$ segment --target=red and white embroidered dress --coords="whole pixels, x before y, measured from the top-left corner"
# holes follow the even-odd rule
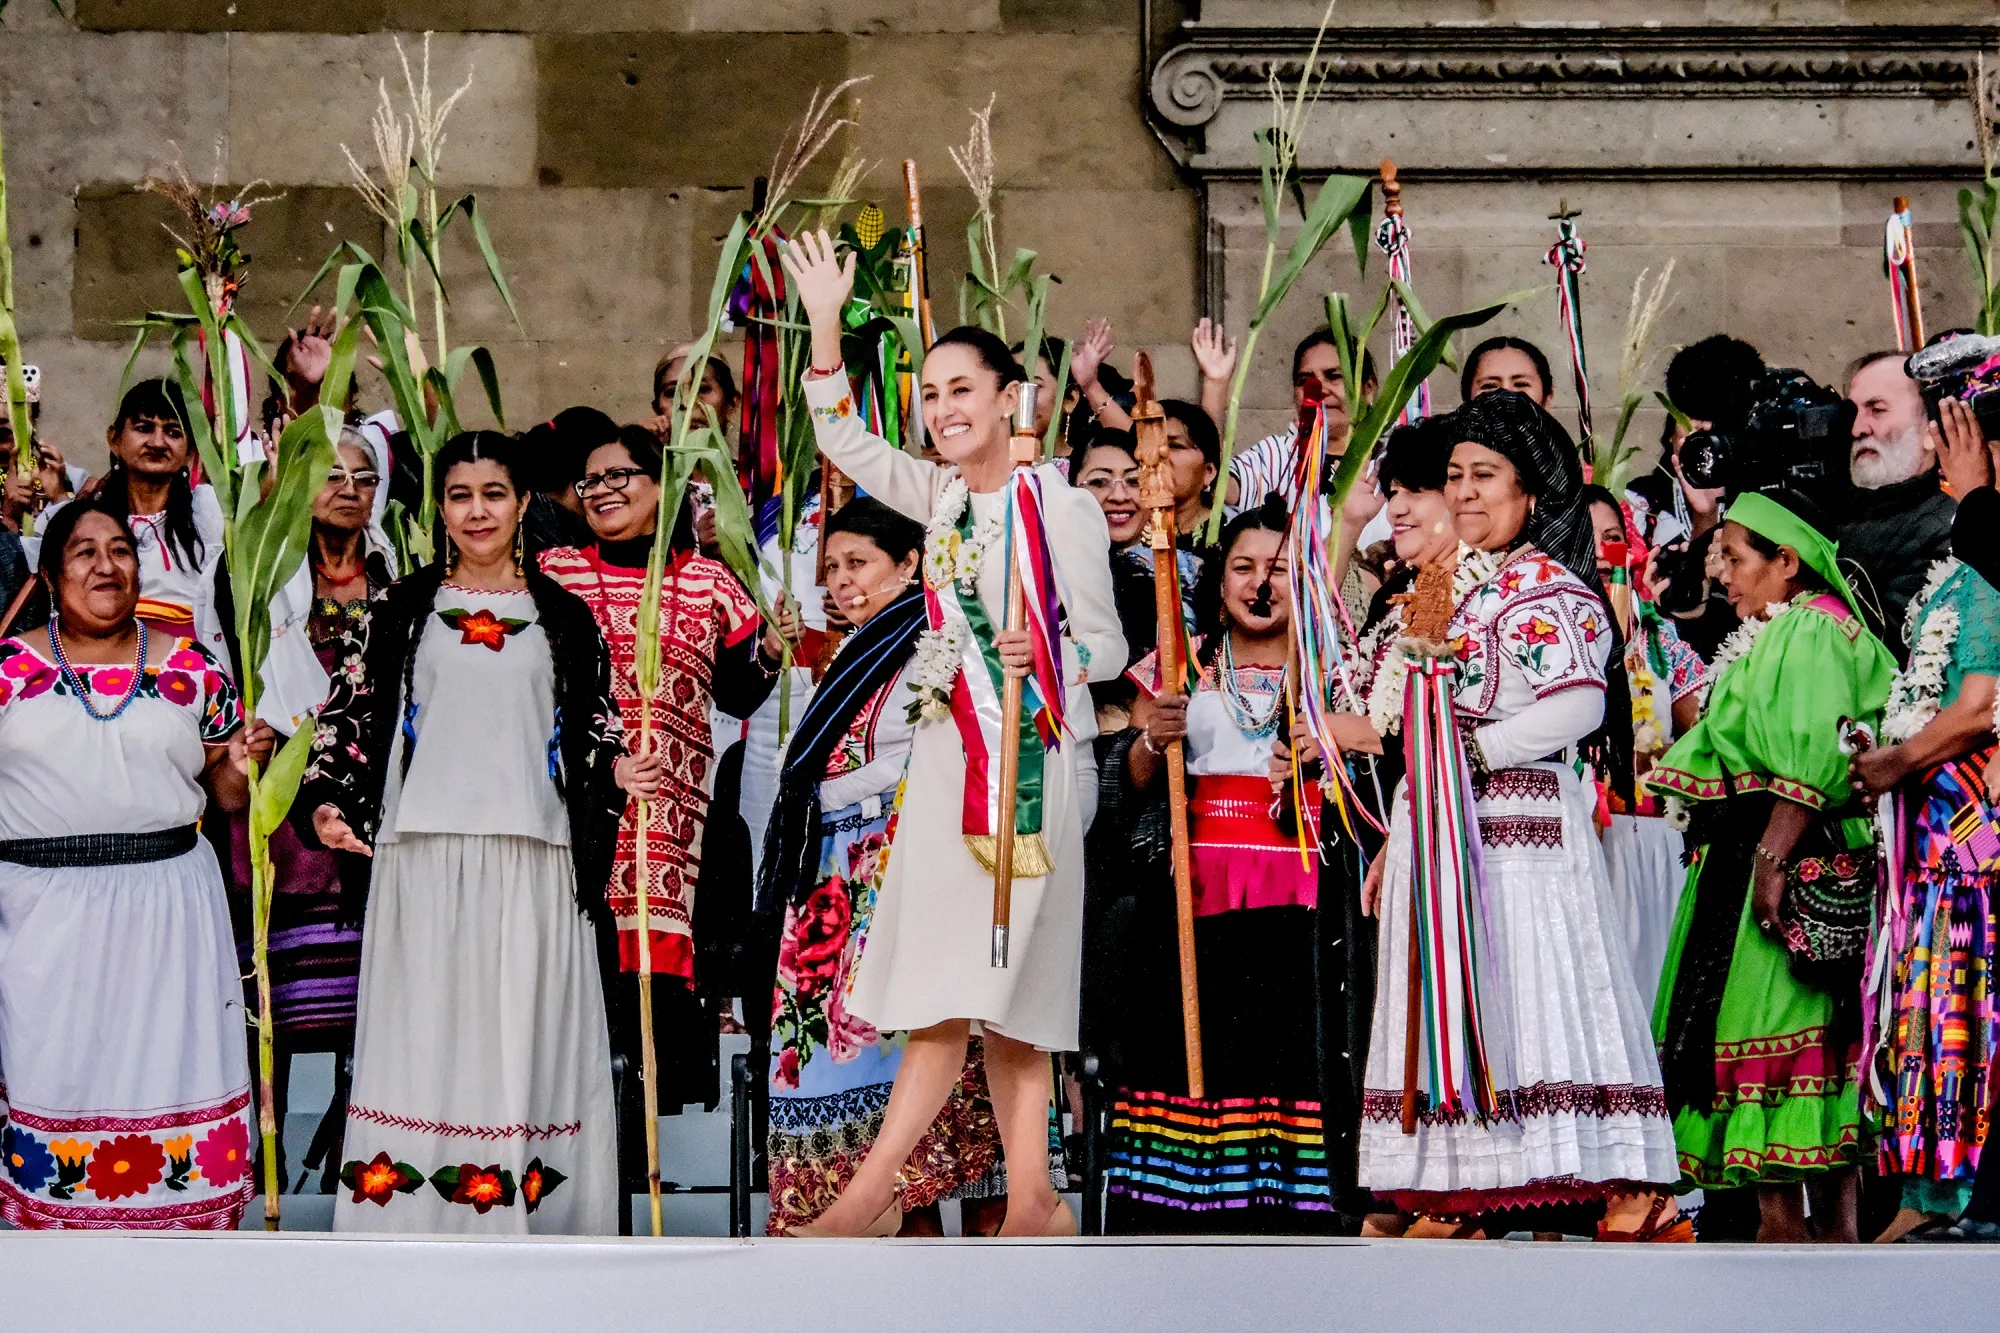
[[[660,797],[649,804],[646,835],[651,922],[651,964],[653,972],[693,977],[692,911],[714,759],[710,712],[717,652],[738,647],[762,629],[756,603],[721,561],[683,551],[671,558],[662,587],[660,687],[653,707],[653,727],[665,766]],[[596,548],[555,547],[540,555],[541,570],[587,603],[606,639],[612,661],[612,686],[628,736],[640,733],[642,705],[635,673],[637,621],[646,570],[606,561]],[[606,899],[618,925],[620,970],[638,970],[638,930],[636,802],[628,801],[618,832],[614,868]]]

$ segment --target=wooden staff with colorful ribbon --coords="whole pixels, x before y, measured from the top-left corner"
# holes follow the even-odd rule
[[[1148,514],[1147,541],[1152,552],[1156,600],[1159,697],[1177,697],[1182,693],[1188,664],[1184,657],[1185,639],[1176,545],[1176,509],[1163,407],[1155,398],[1153,366],[1143,350],[1137,356],[1133,377],[1135,400],[1132,416],[1136,459],[1140,467],[1139,504]],[[1199,1099],[1206,1097],[1194,930],[1194,910],[1184,742],[1175,739],[1164,746],[1174,877],[1181,1000],[1189,1097]]]
[[[1885,269],[1890,285],[1892,312],[1899,350],[1909,354],[1925,344],[1924,324],[1915,261],[1913,228],[1908,197],[1897,196],[1893,202],[1893,207],[1885,228]]]
[[[1001,747],[998,770],[998,814],[995,837],[991,967],[1004,969],[1008,964],[1015,839],[1024,678],[1009,671],[1005,677],[1002,700]],[[1009,454],[1014,468],[1033,467],[1039,457],[1040,440],[1035,431],[1036,384],[1031,380],[1020,383]],[[1010,632],[1027,629],[1026,590],[1019,563],[1026,553],[1013,551],[1010,521],[1007,593],[1004,629]]]
[[[1412,282],[1411,235],[1405,220],[1397,169],[1393,160],[1383,159],[1380,170],[1384,217],[1376,229],[1375,243],[1386,257],[1389,277],[1406,285]],[[1414,316],[1399,295],[1392,295],[1393,315],[1391,365],[1403,358],[1415,343],[1417,336]],[[1399,418],[1398,424],[1407,424],[1432,415],[1428,383],[1420,381]]]
[[[1578,423],[1578,445],[1587,469],[1594,454],[1586,358],[1580,311],[1580,278],[1586,270],[1584,241],[1576,234],[1575,220],[1582,215],[1564,202],[1559,202],[1559,211],[1549,217],[1558,223],[1558,240],[1545,256],[1545,262],[1557,269],[1561,323],[1568,347],[1577,401]]]

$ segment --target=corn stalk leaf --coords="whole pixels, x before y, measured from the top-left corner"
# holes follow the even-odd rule
[[[310,754],[315,729],[309,725],[299,727],[272,758],[261,774],[256,795],[249,811],[253,838],[268,839],[283,823],[296,797]]]
[[[518,328],[525,332],[515,301],[503,273],[475,195],[467,194],[450,205],[439,219],[438,230],[440,235],[455,214],[463,214],[472,227],[475,240],[490,279],[501,296]]]
[[[1268,320],[1307,266],[1341,225],[1371,196],[1372,183],[1367,177],[1332,175],[1322,183],[1299,233],[1293,240],[1283,264],[1262,296],[1252,321],[1260,326]]]

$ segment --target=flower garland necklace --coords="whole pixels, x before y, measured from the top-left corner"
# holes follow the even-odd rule
[[[1923,587],[1906,612],[1903,638],[1913,648],[1907,666],[1894,677],[1884,714],[1883,741],[1894,745],[1909,741],[1935,717],[1941,705],[1952,649],[1961,627],[1957,607],[1941,605],[1923,615],[1925,609],[1961,567],[1955,557],[1934,562]],[[1923,614],[1920,631],[1917,627],[1918,615]]]
[[[1794,602],[1773,602],[1766,605],[1764,617],[1747,620],[1722,641],[1710,666],[1708,677],[1700,688],[1699,700],[1704,709],[1712,691],[1730,665],[1748,653],[1757,639],[1772,621],[1789,609]],[[1801,598],[1811,595],[1801,593]]]
[[[1400,726],[1410,655],[1398,644],[1391,648],[1378,666],[1368,694],[1366,711],[1372,726],[1382,737],[1394,734]],[[1480,550],[1460,541],[1452,581],[1453,609],[1463,605],[1472,593],[1490,581],[1517,551],[1513,550]],[[1395,613],[1400,628],[1401,607]],[[1382,630],[1386,631],[1390,622],[1386,618]]]
[[[107,722],[117,719],[130,705],[136,696],[144,676],[148,650],[148,629],[143,621],[137,621],[137,652],[130,682],[116,707],[108,713],[99,713],[91,702],[91,688],[69,662],[63,649],[58,615],[52,614],[48,625],[49,639],[60,675],[74,692],[85,711],[94,721]]]
[[[922,573],[926,585],[935,590],[955,584],[963,595],[976,596],[979,573],[987,553],[1001,542],[1003,529],[997,517],[976,526],[969,538],[957,530],[970,504],[970,489],[954,469],[926,527]],[[915,697],[909,707],[908,718],[911,722],[942,720],[950,715],[952,696],[961,667],[964,627],[949,620],[938,629],[925,629],[917,641],[910,688]]]
[[[1238,683],[1232,632],[1224,631],[1218,673],[1218,688],[1231,721],[1247,739],[1256,740],[1273,735],[1277,727],[1283,699],[1282,677],[1279,689],[1273,692],[1268,705],[1261,717]]]

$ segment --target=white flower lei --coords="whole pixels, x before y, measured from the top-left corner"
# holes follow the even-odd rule
[[[1952,649],[1961,625],[1956,607],[1940,606],[1923,617],[1921,630],[1916,629],[1917,617],[1960,566],[1956,558],[1934,562],[1924,586],[1907,610],[1903,636],[1913,649],[1907,666],[1896,674],[1885,708],[1882,739],[1891,745],[1906,742],[1923,729],[1939,711]]]
[[[942,629],[924,631],[917,642],[910,688],[916,696],[910,706],[909,717],[910,722],[941,720],[949,715],[951,699],[960,667],[961,642],[957,636],[957,627],[948,621]]]
[[[933,588],[941,588],[955,582],[963,594],[976,594],[978,577],[985,552],[1000,541],[1001,525],[997,517],[979,525],[969,541],[958,533],[958,524],[969,503],[969,490],[962,478],[954,473],[939,499],[927,528],[923,569],[926,583]]]
[[[1749,652],[1756,640],[1774,619],[1789,609],[1792,604],[1788,602],[1773,602],[1766,605],[1764,617],[1746,620],[1722,642],[1710,666],[1707,678],[1700,688],[1699,699],[1704,709],[1714,687],[1731,664]]]
[[[1405,640],[1392,647],[1378,667],[1368,693],[1367,714],[1377,734],[1387,737],[1399,730],[1410,657]],[[1452,583],[1452,595],[1454,611],[1476,590],[1494,577],[1511,554],[1505,551],[1483,551],[1460,542]]]

